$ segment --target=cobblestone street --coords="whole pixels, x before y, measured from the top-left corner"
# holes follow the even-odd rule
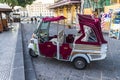
[[[108,49],[107,58],[105,60],[93,62],[87,66],[88,67],[84,70],[78,70],[73,67],[72,63],[68,62],[59,61],[55,59],[44,58],[40,57],[36,58],[32,58],[32,59],[34,66],[37,77],[38,80],[120,80],[120,59],[119,61],[120,57],[120,41],[118,40],[113,39],[109,38],[107,34],[104,34],[105,37],[108,42]],[[27,44],[30,39],[34,30],[36,27],[36,25],[34,24],[23,24],[23,26],[21,27],[23,27],[25,32],[22,34],[26,35],[26,42]],[[28,55],[28,52],[27,53]]]

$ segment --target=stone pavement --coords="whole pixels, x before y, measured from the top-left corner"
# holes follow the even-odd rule
[[[22,49],[21,34],[19,26],[21,25],[18,23],[15,24],[14,22],[13,27],[14,25],[14,29],[11,30],[11,29],[8,31],[6,31],[2,33],[0,33],[0,80],[24,80],[24,72],[23,59],[22,59],[23,57],[21,53],[23,52],[21,51]],[[19,49],[16,49],[16,47],[18,48]],[[19,46],[19,48],[17,47],[18,46]]]

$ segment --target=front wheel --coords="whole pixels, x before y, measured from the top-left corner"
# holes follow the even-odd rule
[[[73,62],[75,68],[81,70],[86,68],[87,64],[86,60],[83,58],[76,58]]]
[[[38,57],[37,53],[36,55],[35,52],[31,49],[29,49],[29,52],[30,56],[36,58],[34,57]]]

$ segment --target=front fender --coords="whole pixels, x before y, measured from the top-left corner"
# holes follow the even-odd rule
[[[29,43],[28,48],[33,50],[34,52],[34,44],[33,43]]]
[[[86,54],[77,54],[73,56],[72,56],[70,60],[72,62],[73,62],[75,58],[79,58],[80,57],[84,58],[87,62],[88,63],[90,63],[90,60]]]

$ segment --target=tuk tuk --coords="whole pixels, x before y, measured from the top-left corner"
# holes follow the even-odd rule
[[[43,18],[39,23],[36,30],[34,32],[30,41],[30,42],[28,46],[29,50],[29,54],[33,57],[41,56],[50,58],[54,58],[58,60],[65,61],[73,62],[75,68],[80,69],[80,70],[86,68],[87,65],[92,61],[102,60],[106,58],[107,46],[107,41],[105,41],[103,36],[102,33],[100,25],[100,20],[98,19],[92,19],[92,17],[88,15],[82,15],[78,14],[79,25],[80,29],[78,33],[76,34],[66,34],[65,30],[65,26],[63,29],[59,30],[59,28],[57,28],[57,35],[50,36],[49,32],[50,30],[50,24],[52,24],[52,22],[56,22],[67,19],[63,16],[53,17],[52,18],[46,17],[48,18]]]

